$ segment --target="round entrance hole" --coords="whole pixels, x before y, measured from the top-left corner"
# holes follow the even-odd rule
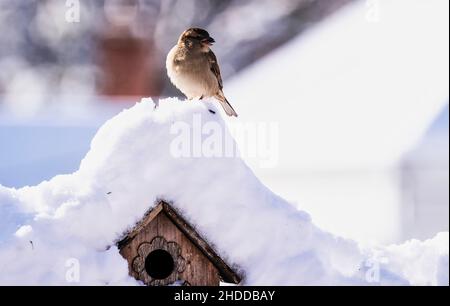
[[[145,263],[145,269],[149,276],[155,279],[164,279],[168,277],[173,272],[174,268],[174,261],[170,253],[161,249],[152,251],[146,258]]]

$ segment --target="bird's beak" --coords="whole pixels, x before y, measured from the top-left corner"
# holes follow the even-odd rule
[[[203,44],[207,44],[209,46],[213,45],[214,42],[215,44],[215,40],[211,37],[207,37],[209,38],[204,39],[201,41]]]

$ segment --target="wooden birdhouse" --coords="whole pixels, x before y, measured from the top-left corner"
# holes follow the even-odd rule
[[[161,201],[158,205],[145,215],[143,219],[118,243],[120,253],[128,262],[129,271],[130,275],[148,285],[153,286],[167,285],[177,283],[182,285],[203,286],[218,286],[221,281],[238,284],[241,278],[220,257],[213,249],[167,202]]]

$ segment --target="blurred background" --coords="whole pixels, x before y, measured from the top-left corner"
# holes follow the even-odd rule
[[[316,224],[329,231],[367,244],[400,242],[412,238],[425,239],[449,228],[449,32],[449,2],[444,0],[132,0],[0,0],[0,167],[0,184],[9,187],[33,186],[56,175],[76,171],[97,129],[109,118],[144,97],[182,96],[168,81],[165,70],[165,57],[183,30],[191,26],[205,27],[217,42],[213,48],[220,61],[227,96],[239,114],[239,122],[276,122],[279,126],[278,164],[271,168],[261,168],[258,159],[248,158],[247,162],[266,185],[275,192],[311,214]]]

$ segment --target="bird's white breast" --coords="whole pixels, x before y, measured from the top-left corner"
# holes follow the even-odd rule
[[[171,49],[166,60],[166,67],[168,75],[172,83],[190,99],[194,98],[214,96],[219,91],[218,82],[215,76],[211,71],[209,62],[206,56],[201,56],[197,55],[193,56],[187,56],[177,61],[175,61],[177,50],[177,45]]]

